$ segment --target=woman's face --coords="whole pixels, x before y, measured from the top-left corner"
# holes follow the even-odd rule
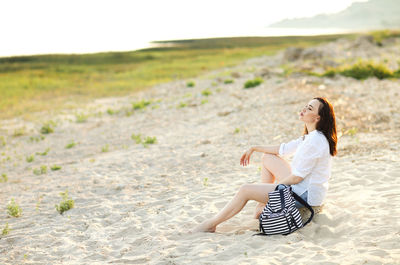
[[[321,103],[316,99],[312,99],[306,106],[304,106],[299,115],[299,119],[305,122],[306,123],[314,123],[318,122],[320,117],[318,114],[318,110],[320,106]]]

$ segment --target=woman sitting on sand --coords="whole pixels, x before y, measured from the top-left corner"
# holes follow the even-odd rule
[[[252,147],[241,156],[240,163],[243,166],[248,165],[252,154],[255,151],[264,153],[262,160],[261,184],[248,184],[242,185],[234,197],[216,216],[201,223],[192,231],[197,232],[215,232],[217,225],[231,218],[238,213],[239,213],[249,200],[254,200],[259,202],[256,209],[254,218],[258,218],[262,211],[268,201],[268,193],[273,192],[278,184],[282,184],[291,185],[293,191],[306,201],[312,206],[320,206],[323,202],[327,192],[328,186],[328,180],[331,174],[331,167],[332,157],[336,155],[336,147],[337,141],[335,115],[332,105],[324,98],[317,97],[311,100],[302,110],[299,115],[299,119],[305,123],[303,136],[289,142],[274,146],[258,146]],[[295,153],[291,165],[280,156],[287,156]],[[302,205],[296,201],[296,207],[301,209]]]

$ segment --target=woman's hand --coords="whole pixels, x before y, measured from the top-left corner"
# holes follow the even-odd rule
[[[250,160],[250,158],[252,154],[255,151],[251,148],[243,154],[240,160],[240,165],[245,166],[247,166],[249,164]]]

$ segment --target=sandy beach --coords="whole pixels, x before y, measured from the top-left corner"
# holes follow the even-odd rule
[[[17,118],[0,122],[4,145],[0,140],[0,174],[7,174],[8,181],[0,183],[0,233],[8,222],[10,232],[0,236],[0,264],[400,264],[400,156],[400,79],[379,80],[373,77],[363,81],[341,76],[332,78],[312,76],[300,73],[283,76],[282,65],[319,71],[327,64],[362,59],[384,62],[396,70],[400,61],[400,38],[377,46],[363,38],[353,41],[342,39],[302,51],[298,59],[288,59],[288,49],[276,55],[253,58],[237,66],[214,71],[190,80],[181,80],[156,86],[132,96],[96,100],[84,108],[57,113],[38,113],[36,120],[26,121]],[[236,216],[217,227],[216,233],[186,233],[195,225],[218,212],[233,196],[242,184],[260,182],[260,153],[253,155],[250,166],[244,168],[239,165],[241,154],[252,145],[274,145],[299,137],[303,131],[303,123],[297,119],[300,109],[315,96],[328,97],[335,109],[339,136],[338,155],[334,158],[328,195],[322,211],[304,229],[287,236],[256,237],[252,235],[258,232],[258,220],[252,218],[256,203],[252,201]],[[66,190],[75,203],[74,208],[60,215],[54,206],[62,200],[60,193]],[[13,197],[23,211],[20,217],[9,217],[6,207]],[[156,143],[145,146],[132,139],[132,134],[156,138]],[[261,75],[265,82],[251,89],[243,89],[244,82]],[[40,136],[41,125],[51,120],[54,124],[54,133]],[[142,109],[132,110],[132,101],[149,100],[150,104]],[[76,123],[76,113],[88,114],[86,122]],[[33,174],[40,166],[47,166],[47,173]],[[25,134],[15,137],[15,131],[23,128]],[[62,167],[55,172],[49,168],[55,164]],[[195,87],[187,87],[186,81],[195,81]],[[234,83],[224,84],[225,79],[232,79]],[[32,163],[25,159],[34,154]],[[75,146],[66,148],[73,141]]]

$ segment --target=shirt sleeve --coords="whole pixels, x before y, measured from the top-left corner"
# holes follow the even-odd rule
[[[298,137],[300,138],[289,141],[291,142],[285,143],[281,143],[280,146],[278,154],[281,156],[289,156],[295,153],[296,150],[298,146],[302,141],[302,137]]]
[[[312,171],[316,164],[318,159],[322,156],[322,152],[320,147],[316,141],[312,141],[306,143],[302,146],[298,157],[298,161],[293,165],[292,166],[292,174],[299,177],[304,178]]]

